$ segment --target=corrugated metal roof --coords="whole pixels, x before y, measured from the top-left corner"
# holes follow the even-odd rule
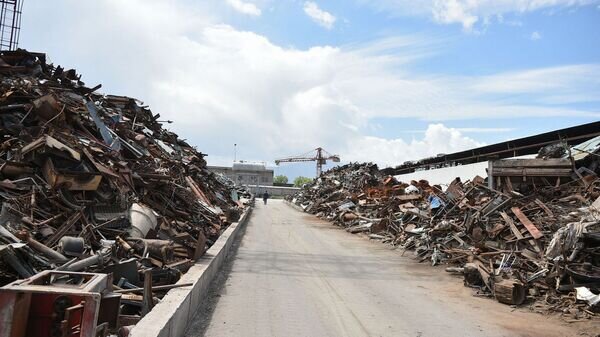
[[[585,158],[590,154],[598,152],[600,149],[600,136],[598,136],[582,143],[571,148],[571,154],[575,161],[581,160]]]

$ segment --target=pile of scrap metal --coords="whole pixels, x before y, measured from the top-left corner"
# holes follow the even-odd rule
[[[133,324],[151,308],[216,240],[227,226],[238,219],[244,206],[234,187],[225,185],[206,169],[205,155],[197,151],[174,133],[162,128],[160,118],[136,99],[120,96],[103,95],[95,92],[100,86],[86,87],[76,72],[46,63],[45,55],[19,50],[0,54],[0,287],[0,335],[21,336],[80,336],[97,336],[100,331],[113,331],[120,326]]]
[[[457,178],[447,186],[431,185],[426,180],[403,183],[390,176],[382,176],[372,164],[350,164],[326,172],[289,200],[311,213],[331,221],[352,233],[363,233],[371,239],[381,241],[405,250],[413,250],[418,261],[429,261],[433,264],[449,264],[448,272],[463,273],[465,285],[477,288],[480,295],[493,296],[500,302],[513,305],[529,304],[532,309],[546,312],[557,311],[570,320],[600,318],[600,183],[598,166],[600,155],[600,136],[592,147],[586,142],[587,155],[573,162],[570,179],[566,179],[562,173],[551,179],[551,174],[546,175],[549,184],[517,185],[503,184],[503,190],[492,189],[481,176],[464,183]],[[549,159],[533,159],[541,162]],[[571,149],[574,154],[577,147]]]
[[[247,185],[236,184],[233,180],[229,178],[225,175],[221,173],[214,172],[215,179],[225,186],[227,186],[231,191],[233,200],[237,200],[241,199],[248,200],[253,200],[253,195],[249,189]]]

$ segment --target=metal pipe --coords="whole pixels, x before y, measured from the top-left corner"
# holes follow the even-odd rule
[[[191,286],[194,284],[192,283],[185,283],[183,284],[164,285],[162,286],[153,286],[152,289],[153,291],[168,290],[176,288]],[[119,293],[140,292],[144,292],[144,288],[135,288],[131,289],[123,289],[115,290],[112,292]]]
[[[54,261],[63,263],[69,261],[69,259],[63,255],[58,252],[39,242],[34,239],[30,236],[28,232],[23,230],[17,233],[17,237],[18,237],[22,240],[27,242],[29,246],[41,253],[50,259]]]
[[[59,270],[69,271],[73,272],[77,272],[85,269],[94,265],[100,264],[103,262],[103,258],[101,254],[97,254],[92,256],[91,256],[82,260],[75,262],[69,265],[64,268],[59,268]]]

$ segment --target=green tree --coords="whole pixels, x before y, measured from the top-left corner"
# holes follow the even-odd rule
[[[288,177],[284,175],[278,175],[274,177],[273,182],[276,184],[287,184],[288,182]]]
[[[309,183],[313,181],[313,179],[307,177],[301,176],[299,176],[294,179],[294,186],[297,187],[301,187],[305,184]]]

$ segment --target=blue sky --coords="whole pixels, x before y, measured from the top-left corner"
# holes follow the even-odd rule
[[[78,69],[88,84],[102,83],[104,92],[137,96],[163,115],[177,122],[169,126],[208,155],[209,164],[231,163],[234,143],[238,143],[238,158],[269,162],[276,158],[303,153],[319,145],[342,156],[342,161],[374,161],[383,166],[459,150],[598,120],[600,116],[600,0],[421,0],[352,0],[342,1],[246,0],[164,1],[154,0],[52,1],[25,1],[20,47],[47,52],[54,62]],[[277,169],[277,173],[312,176],[315,166],[295,164]]]

